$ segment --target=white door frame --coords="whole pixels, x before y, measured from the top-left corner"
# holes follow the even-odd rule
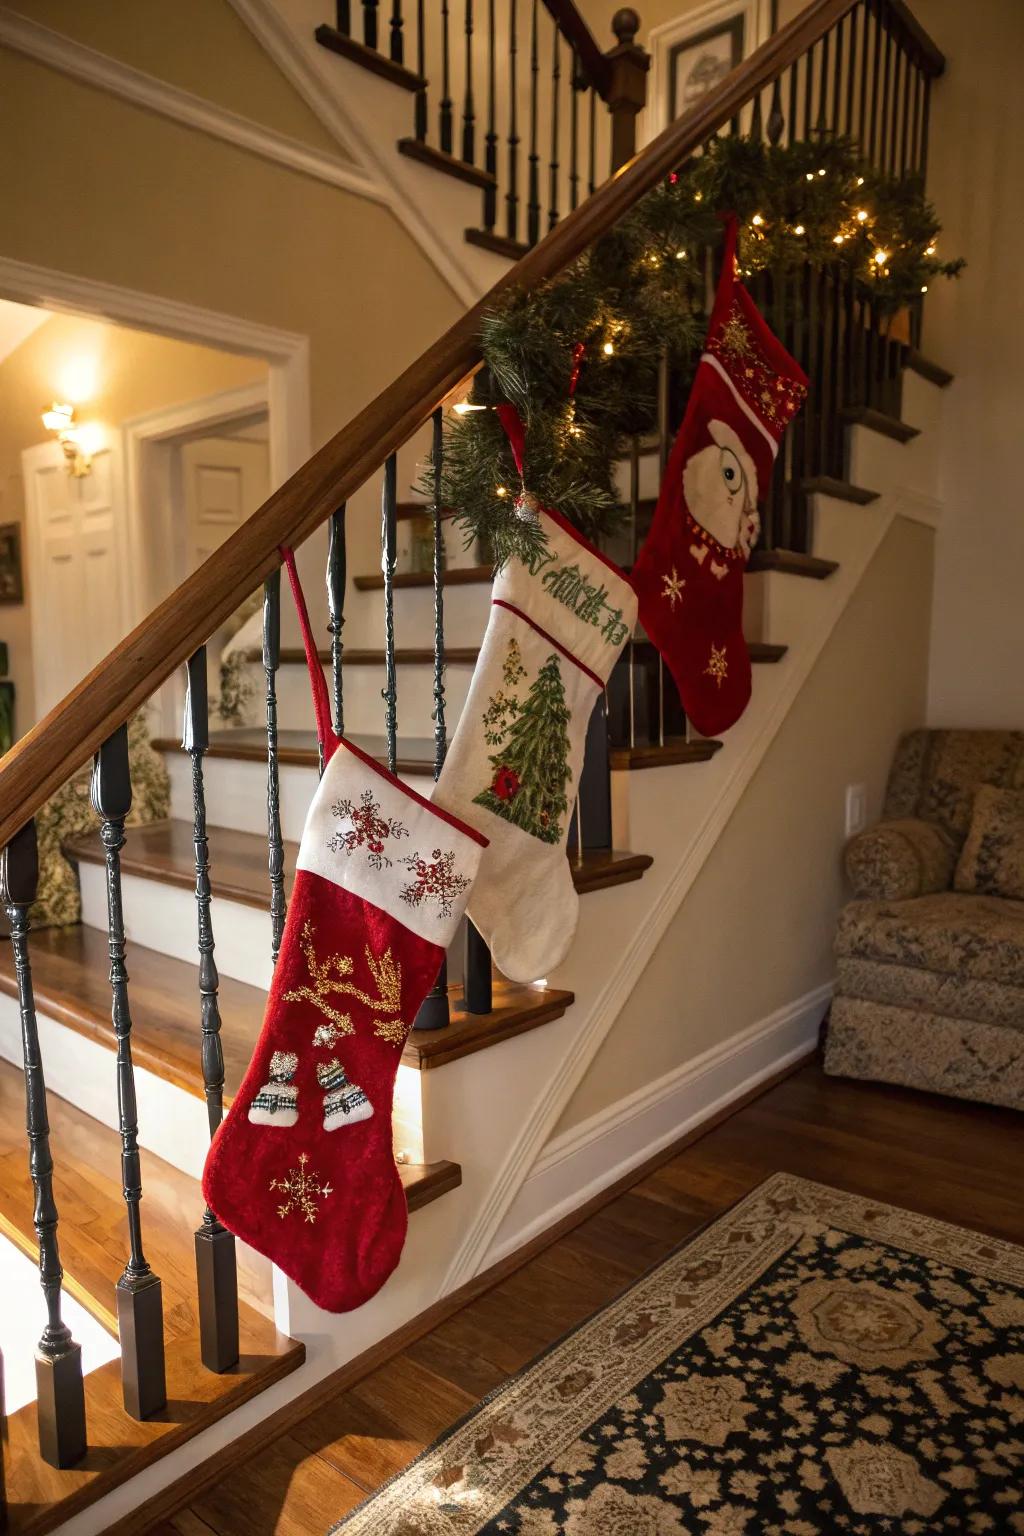
[[[744,59],[767,40],[771,32],[770,0],[707,0],[707,2],[651,30],[647,39],[647,47],[652,59],[647,102],[639,121],[639,143],[642,148],[668,124],[671,53],[676,44],[697,36],[717,24],[739,15],[744,18]]]
[[[212,434],[225,425],[257,414],[271,411],[270,379],[163,408],[130,419],[122,424],[126,481],[130,556],[135,596],[128,621],[138,623],[160,598],[151,585],[153,569],[177,566],[177,548],[174,542],[169,458],[172,446],[189,436]],[[177,581],[184,579],[185,571],[176,571]],[[273,469],[271,455],[271,483],[276,486]]]

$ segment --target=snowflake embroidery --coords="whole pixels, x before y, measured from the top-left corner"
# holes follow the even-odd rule
[[[721,349],[729,356],[736,359],[748,357],[754,350],[750,331],[742,316],[738,306],[735,306],[721,329],[719,339]]]
[[[442,849],[434,849],[431,856],[433,863],[417,854],[400,860],[413,873],[414,879],[400,891],[401,899],[414,908],[427,903],[436,904],[439,908],[439,919],[451,916],[453,904],[470,885],[469,879],[456,872],[454,865],[455,856],[453,851],[442,853]]]
[[[304,1153],[299,1155],[297,1168],[291,1169],[283,1179],[271,1179],[269,1189],[280,1192],[284,1198],[277,1208],[278,1217],[283,1219],[294,1211],[298,1211],[308,1224],[314,1224],[319,1212],[318,1202],[333,1193],[332,1187],[315,1172],[307,1172],[308,1156]]]
[[[370,867],[376,870],[391,866],[392,862],[384,850],[388,839],[398,839],[409,835],[403,823],[395,818],[382,816],[380,804],[374,801],[372,789],[362,791],[358,808],[347,798],[334,802],[332,812],[336,818],[352,822],[349,830],[335,832],[328,841],[328,847],[333,851],[352,853],[358,848],[366,847]]]
[[[728,665],[725,646],[718,648],[712,645],[708,664],[703,674],[714,678],[719,690],[728,673]]]
[[[685,585],[685,579],[679,577],[677,568],[673,565],[671,573],[662,576],[663,588],[661,596],[668,599],[672,611],[674,612],[677,601],[681,600],[682,589]]]

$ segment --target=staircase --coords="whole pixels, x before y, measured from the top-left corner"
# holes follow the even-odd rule
[[[9,1530],[43,1532],[88,1509],[80,1530],[143,1529],[131,1480],[159,1462],[159,1483],[181,1478],[256,1421],[469,1285],[583,1198],[558,1186],[543,1155],[561,1112],[703,864],[895,517],[931,517],[938,494],[927,446],[939,429],[946,372],[921,354],[919,311],[911,347],[859,321],[841,350],[807,327],[812,394],[807,421],[781,454],[760,547],[748,566],[746,612],[755,679],[752,706],[723,743],[693,733],[644,636],[632,640],[592,725],[568,858],[582,902],[580,936],[561,973],[521,987],[498,976],[472,927],[449,957],[449,988],[431,1000],[431,1028],[414,1029],[402,1053],[395,1104],[395,1150],[413,1221],[400,1271],[360,1313],[331,1319],[205,1216],[197,1183],[211,1129],[236,1092],[258,1031],[272,970],[269,905],[286,901],[297,841],[319,769],[302,654],[281,644],[279,550],[327,524],[330,627],[320,661],[350,737],[426,793],[445,742],[432,715],[442,697],[450,735],[464,703],[486,618],[491,570],[463,552],[441,508],[434,513],[443,556],[428,573],[395,570],[399,450],[422,442],[480,360],[476,339],[483,310],[503,290],[554,274],[730,120],[795,135],[812,77],[838,81],[875,47],[899,59],[908,116],[924,107],[918,159],[926,147],[927,95],[942,60],[899,0],[816,0],[651,145],[630,160],[643,59],[628,12],[616,17],[617,48],[601,54],[572,4],[549,5],[553,90],[573,89],[568,119],[548,99],[550,197],[541,201],[538,6],[530,14],[525,156],[499,74],[518,53],[514,6],[476,36],[467,3],[461,73],[455,67],[448,6],[428,33],[422,3],[408,31],[397,4],[384,46],[376,4],[362,6],[360,28],[343,0],[332,23],[317,26],[312,47],[401,97],[413,119],[395,149],[418,173],[467,185],[482,204],[464,239],[503,263],[497,287],[320,451],[0,763],[0,883],[15,939],[0,947],[0,1106],[4,1108],[2,1230],[26,1252],[39,1256],[50,1325],[40,1347],[40,1402],[11,1413],[5,1483]],[[35,876],[32,816],[92,754],[108,828],[65,843],[81,884],[82,922],[70,928],[27,932]],[[171,818],[129,830],[117,861],[109,853],[127,790],[119,744],[123,724],[183,664],[192,679],[184,736],[157,739],[171,779]],[[58,1278],[113,1333],[114,1284],[128,1256],[122,1219],[138,1217],[140,1195],[147,1261],[163,1292],[150,1287],[116,1361],[86,1377],[82,1433],[80,1360],[61,1323]],[[252,683],[251,719],[211,731],[204,692],[206,639],[258,584],[265,583],[264,613],[234,641]],[[382,568],[346,571],[346,503],[383,468]],[[668,438],[667,380],[660,437],[637,443],[622,482],[634,541],[649,521]],[[583,195],[598,175],[579,158],[599,101],[618,177]],[[870,135],[879,164],[896,163],[893,143],[840,114],[856,93],[821,88],[829,128]],[[116,912],[123,912],[129,979],[112,1000],[108,958],[120,944]],[[787,1036],[791,1057],[810,1047],[818,1005]],[[384,726],[381,694],[398,698],[400,733]],[[128,1382],[140,1383],[151,1407],[126,1411]],[[32,1165],[17,1125],[27,1095]],[[444,595],[444,634],[433,630],[437,594]],[[343,645],[344,630],[383,643]],[[153,1366],[162,1339],[166,1381]]]

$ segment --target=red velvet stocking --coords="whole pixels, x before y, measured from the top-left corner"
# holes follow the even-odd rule
[[[687,716],[700,733],[712,737],[732,725],[745,709],[751,690],[750,661],[742,630],[743,574],[760,526],[757,505],[766,496],[781,436],[806,395],[807,377],[769,329],[747,291],[736,278],[734,217],[727,225],[722,271],[705,346],[684,416],[666,468],[652,527],[634,566],[632,581],[639,597],[639,619],[671,671]]]
[[[307,645],[318,729],[327,760],[303,833],[285,930],[262,1030],[249,1069],[208,1154],[203,1181],[205,1199],[224,1225],[279,1266],[327,1311],[347,1311],[362,1304],[378,1290],[397,1265],[405,1239],[408,1209],[393,1154],[391,1115],[395,1080],[404,1040],[457,927],[486,838],[405,786],[330,728],[326,690],[290,560]]]

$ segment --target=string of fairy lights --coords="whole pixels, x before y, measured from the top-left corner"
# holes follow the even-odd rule
[[[801,313],[803,276],[808,269],[835,273],[871,324],[919,302],[937,276],[956,276],[964,263],[938,255],[939,221],[917,178],[887,176],[861,161],[852,141],[829,137],[777,147],[733,135],[717,139],[650,193],[564,273],[526,293],[514,290],[482,323],[480,342],[486,366],[447,423],[440,479],[443,504],[452,507],[468,543],[480,539],[500,564],[513,552],[529,559],[539,537],[534,521],[517,514],[520,481],[503,428],[491,404],[513,403],[524,423],[528,483],[537,500],[560,509],[591,539],[612,532],[622,516],[614,471],[634,435],[649,432],[655,424],[658,372],[663,356],[684,391],[703,344],[711,286],[707,253],[720,242],[722,211],[736,212],[740,227],[737,260],[745,277],[767,271],[774,282],[773,325]],[[432,470],[426,471],[423,489],[432,496]]]

